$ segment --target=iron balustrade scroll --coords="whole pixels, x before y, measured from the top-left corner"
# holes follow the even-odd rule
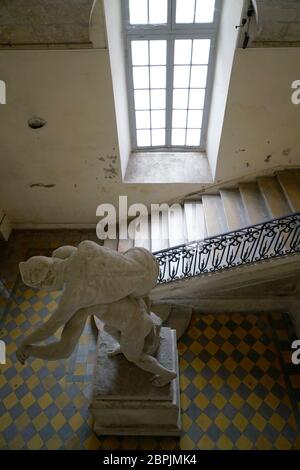
[[[192,277],[224,270],[251,263],[255,263],[274,258],[300,252],[300,212],[288,216],[275,219],[235,231],[173,247],[154,253],[160,268],[158,284],[161,284]]]

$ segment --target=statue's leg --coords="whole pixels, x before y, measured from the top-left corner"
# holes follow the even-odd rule
[[[134,363],[140,368],[155,375],[151,380],[155,386],[161,387],[167,384],[176,377],[176,373],[167,369],[163,366],[153,357],[143,352],[144,344],[144,338],[130,337],[126,337],[123,335],[121,335],[120,345],[122,351],[124,355],[129,361]]]
[[[26,345],[24,353],[26,357],[20,362],[24,363],[29,356],[32,356],[48,360],[56,360],[66,358],[70,356],[75,348],[84,328],[88,314],[86,309],[80,309],[66,324],[63,329],[60,340],[44,346]]]
[[[106,325],[104,325],[104,330],[111,336],[115,339],[117,343],[116,347],[112,350],[108,352],[108,356],[111,357],[113,357],[122,353],[122,352],[119,342],[120,344],[120,333],[116,328]]]

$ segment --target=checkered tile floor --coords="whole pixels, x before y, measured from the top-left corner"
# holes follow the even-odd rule
[[[14,299],[7,308],[2,324],[1,337],[7,345],[7,364],[0,367],[0,449],[237,449],[300,449],[299,415],[300,393],[300,369],[290,364],[292,331],[287,316],[281,314],[267,315],[195,315],[188,331],[179,343],[182,419],[183,429],[181,438],[141,438],[95,437],[91,428],[92,424],[88,408],[91,391],[91,380],[96,340],[96,333],[92,323],[88,321],[77,349],[69,360],[47,362],[32,358],[24,368],[16,362],[15,351],[22,338],[43,321],[56,307],[60,292],[49,293],[33,291],[18,281],[14,291]]]

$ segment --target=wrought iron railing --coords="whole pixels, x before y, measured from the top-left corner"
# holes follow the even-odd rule
[[[300,252],[300,212],[288,216],[280,218],[216,236],[166,249],[155,253],[160,269],[158,283],[160,284],[219,271],[251,263],[255,263],[269,259]]]

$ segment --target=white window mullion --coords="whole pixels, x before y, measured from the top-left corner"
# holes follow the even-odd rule
[[[166,146],[171,148],[172,132],[172,118],[173,96],[173,87],[174,65],[174,38],[169,36],[168,40],[167,69],[167,76],[166,99]]]

